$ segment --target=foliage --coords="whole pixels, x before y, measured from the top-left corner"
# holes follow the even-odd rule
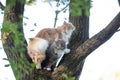
[[[75,80],[75,77],[69,77],[67,74],[63,73],[62,76],[67,80]]]
[[[27,74],[29,74],[29,71],[32,70],[33,67],[34,69],[35,65],[34,63],[30,64],[29,63],[25,57],[24,53],[25,55],[26,45],[24,42],[23,37],[24,39],[24,34],[20,32],[18,28],[19,24],[17,23],[11,23],[10,21],[6,20],[4,20],[2,30],[1,28],[1,32],[4,33],[2,34],[7,33],[7,35],[2,36],[2,42],[5,42],[3,43],[4,47],[4,49],[10,52],[12,56],[13,55],[15,56],[13,57],[10,56],[8,59],[4,58],[4,60],[6,60],[10,62],[10,64],[6,64],[5,67],[7,67],[11,66],[15,75],[16,79],[16,80],[20,80],[19,79]],[[21,71],[25,73],[23,74],[21,74]],[[6,41],[9,39],[9,42]],[[7,45],[6,47],[5,45],[6,43]],[[31,67],[31,69],[28,68]]]
[[[29,71],[33,69],[29,69],[29,67],[34,68],[35,66],[35,64],[34,63],[30,64],[29,63],[25,57],[26,47],[26,45],[24,41],[24,35],[25,34],[21,33],[20,26],[22,25],[18,22],[11,22],[7,16],[6,18],[7,14],[5,14],[5,16],[3,24],[1,31],[3,35],[2,36],[2,41],[4,46],[3,46],[5,50],[6,53],[6,50],[8,54],[12,56],[7,57],[9,58],[8,59],[4,58],[3,60],[6,60],[10,62],[10,64],[6,64],[5,67],[7,67],[11,66],[13,70],[14,74],[16,78],[16,80],[20,80],[19,79],[27,74],[29,74]],[[5,10],[6,12],[9,11],[10,8],[8,5],[9,8],[5,7],[8,9]],[[22,19],[23,18],[20,14],[19,17],[20,18]],[[25,73],[23,74],[21,74],[21,71]]]
[[[26,4],[29,5],[33,4],[35,0],[26,0]]]
[[[56,24],[58,19],[58,15],[63,12],[63,13],[66,13],[66,11],[69,9],[69,3],[70,3],[70,0],[58,0],[58,1],[51,1],[49,3],[55,12],[55,20],[54,20],[54,27],[56,27]],[[55,3],[56,3],[56,4]],[[55,4],[55,5],[54,4]]]
[[[11,6],[11,7],[16,5],[15,1],[16,2],[24,4],[25,2],[25,0],[16,0],[18,1],[14,0],[6,0],[6,3],[10,3],[11,4],[6,6]]]
[[[69,8],[70,5],[70,10],[69,10],[73,17],[74,16],[83,16],[81,15],[89,16],[90,14],[91,1],[92,2],[91,0],[56,0],[56,6],[52,6],[54,4],[51,4],[52,2],[53,1],[49,2],[50,4],[53,8],[55,11],[55,18],[54,27],[55,27],[57,22],[58,14],[62,12],[65,13],[66,13],[66,12]]]
[[[90,14],[90,11],[89,10],[91,6],[91,0],[71,0],[70,5],[70,12],[71,12],[73,16],[80,16],[84,14],[87,16],[91,15]]]
[[[24,77],[26,75],[31,74],[28,72],[33,72],[31,71],[35,66],[35,64],[33,63],[30,64],[26,58],[25,53],[26,55],[26,44],[24,36],[22,29],[22,24],[23,14],[19,13],[18,15],[17,12],[15,12],[14,7],[15,9],[16,5],[19,5],[19,7],[23,5],[24,5],[25,1],[24,3],[25,0],[6,0],[6,4],[7,4],[4,10],[4,19],[1,31],[2,35],[2,39],[3,47],[8,57],[9,58],[5,58],[2,60],[6,60],[10,62],[10,64],[6,64],[5,67],[7,67],[11,66],[13,71],[16,78],[16,80],[20,80],[20,78]],[[16,13],[17,15],[15,15]],[[22,71],[22,75],[21,73]]]
[[[29,38],[30,42],[31,41],[35,38]]]
[[[61,5],[65,5],[69,4],[70,8],[70,13],[71,11],[72,16],[80,16],[84,14],[84,15],[89,16],[90,14],[91,1],[92,2],[91,0],[56,0],[57,2],[56,8],[57,7],[58,9]],[[66,11],[66,9],[69,9],[67,8],[63,10]],[[58,11],[60,11],[59,9]]]

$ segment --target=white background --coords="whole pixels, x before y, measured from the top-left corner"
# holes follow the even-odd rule
[[[119,47],[120,43],[120,32],[116,32],[111,39],[101,46],[91,54],[88,56],[84,65],[84,66],[80,80],[120,80],[120,57],[119,59],[120,53]],[[24,26],[25,35],[27,39],[27,42],[29,37],[34,37],[39,30],[46,27],[53,27],[55,14],[53,9],[50,7],[48,3],[41,3],[39,0],[36,4],[35,2],[36,5],[26,6],[25,9],[25,16],[29,17],[29,20],[24,19],[24,23],[25,21],[27,24],[27,26]],[[117,0],[93,0],[92,5],[90,19],[90,36],[92,36],[97,33],[102,29],[106,27],[110,22],[117,14],[120,10]],[[4,67],[5,64],[8,64],[8,62],[3,60],[2,59],[6,57],[5,53],[4,53],[3,49],[0,49],[0,80],[15,80],[14,77],[14,76],[10,67]],[[64,17],[68,17],[68,14],[60,14],[59,16],[57,25],[61,25],[64,20]],[[0,26],[2,23],[2,16],[4,16],[0,14]],[[32,29],[36,30],[33,32],[29,31]],[[37,26],[34,26],[34,23],[37,23]],[[2,47],[1,41],[0,43],[0,47]],[[3,2],[4,2],[4,0],[0,0]],[[118,79],[115,79],[116,78]]]

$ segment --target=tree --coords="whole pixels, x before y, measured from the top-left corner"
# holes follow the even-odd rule
[[[6,0],[6,7],[1,9],[4,9],[5,13],[4,11],[4,18],[2,30],[1,29],[2,35],[2,41],[4,49],[7,55],[8,59],[4,59],[9,61],[12,68],[15,76],[17,80],[20,78],[21,78],[21,80],[29,79],[27,77],[23,77],[28,73],[29,73],[29,69],[27,69],[29,66],[28,60],[26,59],[27,55],[25,58],[25,53],[27,53],[26,46],[26,41],[24,37],[22,24],[23,22],[23,16],[24,8],[25,0],[13,0],[15,1]],[[10,64],[6,65],[6,66],[10,66],[8,65]],[[29,56],[28,58],[30,59]],[[24,65],[25,64],[27,65]],[[20,75],[21,74],[23,75]]]
[[[31,64],[31,61],[28,55],[24,55],[27,53],[26,48],[26,44],[27,44],[24,37],[22,23],[25,0],[16,0],[12,1],[6,0],[6,6],[5,8],[1,7],[3,8],[5,12],[4,17],[2,32],[2,41],[4,49],[7,55],[9,61],[14,73],[17,80],[43,80],[66,80],[67,76],[71,76],[75,77],[76,80],[78,80],[78,77],[82,69],[84,62],[84,60],[88,55],[102,44],[106,42],[118,29],[120,26],[120,11],[118,14],[110,23],[110,24],[98,33],[91,38],[89,40],[89,17],[84,14],[86,14],[88,13],[84,10],[86,9],[77,8],[77,10],[81,10],[80,12],[81,16],[73,16],[71,15],[75,13],[70,13],[70,22],[71,22],[76,26],[76,30],[74,32],[70,41],[69,48],[71,49],[71,53],[67,55],[65,55],[59,66],[55,71],[37,70],[33,68],[34,64]],[[73,4],[72,1],[71,0],[70,9],[72,9],[71,5],[74,6],[74,1],[76,0],[73,0]],[[62,73],[63,75],[62,77]]]

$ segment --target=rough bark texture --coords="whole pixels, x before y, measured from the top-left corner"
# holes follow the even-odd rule
[[[80,58],[81,56],[86,57],[88,55],[97,48],[111,38],[113,34],[117,31],[120,26],[120,11],[115,18],[109,23],[107,27],[106,27],[98,33],[91,38],[86,41],[80,46],[76,49],[76,52],[79,56],[76,57]]]
[[[89,17],[88,17],[84,15],[83,15],[80,17],[74,17],[70,15],[70,19],[69,17],[70,21],[71,22],[76,26],[76,30],[74,32],[70,42],[72,44],[69,45],[72,50],[72,54],[75,53],[73,54],[77,53],[75,51],[78,47],[79,46],[83,43],[88,39],[89,39]],[[84,59],[80,61],[79,62],[75,68],[75,73],[74,71],[76,79],[78,79],[81,73],[83,67],[84,61]]]
[[[31,68],[27,65],[30,65],[27,60],[26,57],[30,59],[28,56],[25,57],[26,52],[27,54],[26,45],[27,44],[24,36],[22,24],[23,22],[23,18],[22,18],[24,10],[24,2],[25,4],[24,0],[22,0],[22,3],[21,0],[13,0],[12,2],[8,0],[6,0],[6,5],[7,5],[4,10],[5,12],[4,16],[3,27],[1,33],[2,31],[2,40],[3,46],[9,61],[12,68],[15,76],[17,80],[19,79],[20,80],[28,80],[32,77],[30,76],[26,76],[28,72],[29,73],[31,74],[31,69],[28,68]],[[24,72],[25,70],[26,68],[26,73]],[[22,73],[22,77],[21,75]],[[19,78],[20,77],[22,78]]]

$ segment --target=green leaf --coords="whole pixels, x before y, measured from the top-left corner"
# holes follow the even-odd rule
[[[29,38],[31,42],[34,38]]]
[[[29,5],[33,4],[35,1],[36,0],[26,0],[26,4]]]
[[[25,69],[26,70],[24,70],[26,74],[29,74],[29,71]]]
[[[31,63],[31,67],[34,68],[36,66],[35,63]]]
[[[90,15],[90,11],[89,10],[85,10],[85,15],[88,16]]]
[[[70,11],[73,17],[74,16],[82,16],[83,14],[84,13],[84,15],[89,16],[90,14],[91,1],[92,2],[91,0],[78,0],[80,1],[76,0],[71,0],[70,5]],[[83,11],[84,11],[84,12],[83,12]]]
[[[62,76],[67,79],[68,79],[68,78],[67,74],[63,73]]]
[[[75,80],[75,77],[69,77],[68,80]]]
[[[9,32],[11,30],[7,27],[10,25],[10,22],[5,20],[3,23],[3,26],[1,30],[3,32]]]
[[[5,67],[9,67],[10,65],[11,64],[6,64]]]
[[[14,6],[15,4],[15,0],[6,0],[8,4],[9,2],[10,4],[10,6]]]
[[[3,60],[5,60],[9,61],[9,59],[7,58],[3,58]]]
[[[29,31],[36,31],[33,29],[31,30]]]
[[[24,15],[19,15],[19,19],[20,17],[22,20],[23,16]]]

